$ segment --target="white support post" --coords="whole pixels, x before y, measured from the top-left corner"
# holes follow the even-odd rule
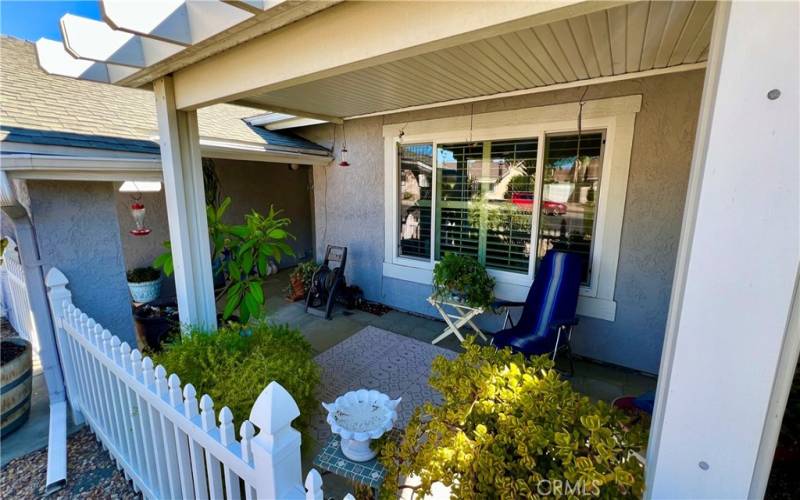
[[[176,109],[172,78],[168,76],[155,81],[154,85],[158,122],[164,185],[180,320],[182,324],[197,326],[210,331],[216,329],[216,313],[209,242],[198,128],[196,111],[180,111]]]
[[[781,411],[770,402],[774,387],[788,387],[777,382],[791,376],[794,366],[784,367],[778,361],[792,355],[783,351],[800,255],[800,193],[798,100],[798,24],[800,5],[796,2],[718,2],[674,282],[647,460],[647,498],[757,498],[763,496],[766,474],[757,474],[769,457],[760,451],[762,440],[777,428],[768,426],[772,415]]]
[[[261,431],[251,440],[251,445],[257,480],[256,489],[258,498],[277,498],[289,500],[306,500],[306,492],[302,481],[300,447],[301,443],[301,434],[290,426],[291,422],[300,415],[298,406],[289,393],[281,386],[273,380],[259,396],[253,406],[249,420]]]
[[[54,331],[59,353],[62,360],[62,368],[64,375],[67,398],[73,421],[78,425],[82,424],[84,420],[80,409],[82,403],[76,385],[75,362],[72,358],[62,324],[64,305],[73,303],[71,293],[67,286],[69,282],[65,275],[58,269],[53,267],[48,272],[45,278],[45,284],[48,290],[47,294],[49,302]]]

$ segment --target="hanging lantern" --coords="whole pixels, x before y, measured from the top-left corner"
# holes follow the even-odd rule
[[[144,205],[138,202],[134,202],[131,206],[131,214],[135,222],[136,228],[131,230],[130,233],[135,236],[145,236],[151,233],[151,229],[147,228],[144,224],[144,220],[146,213]]]
[[[347,157],[348,151],[346,147],[346,146],[342,148],[341,153],[341,160],[339,164],[340,167],[349,167],[350,165],[351,164],[347,161]]]

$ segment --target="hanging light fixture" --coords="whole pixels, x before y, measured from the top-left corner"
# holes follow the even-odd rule
[[[346,136],[345,125],[346,124],[342,123],[343,133],[343,146],[341,152],[341,160],[338,165],[341,167],[348,167],[351,165],[347,160],[348,153],[346,141]]]

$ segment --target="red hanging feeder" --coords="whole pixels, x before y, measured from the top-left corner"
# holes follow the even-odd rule
[[[150,234],[151,230],[144,225],[144,220],[146,213],[144,205],[138,202],[134,202],[131,206],[131,214],[133,217],[136,225],[135,229],[130,230],[130,234],[137,236],[145,236]]]

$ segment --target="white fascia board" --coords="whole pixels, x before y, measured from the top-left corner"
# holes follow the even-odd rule
[[[311,165],[324,165],[329,163],[333,160],[333,156],[311,152],[305,152],[296,148],[286,149],[276,146],[267,147],[261,144],[224,141],[205,138],[200,138],[201,153],[206,157],[253,161],[285,163],[293,163]]]
[[[263,114],[250,117],[244,119],[247,123],[253,126],[261,126],[284,120],[296,118],[296,116],[291,114],[275,112],[268,112]]]
[[[148,159],[134,158],[117,158],[58,156],[50,156],[22,154],[18,155],[8,155],[0,157],[0,163],[4,172],[12,179],[81,180],[90,181],[161,180],[161,162],[159,158]]]
[[[284,2],[286,0],[222,0],[224,2],[244,10],[255,14],[266,11]]]
[[[193,45],[230,28],[252,17],[253,13],[217,0],[213,1],[164,0],[157,2],[147,2],[145,7],[140,3],[127,0],[102,0],[101,7],[104,20],[116,29],[151,38],[187,46]]]
[[[135,68],[81,59],[75,57],[67,51],[62,42],[41,38],[35,43],[38,64],[46,73],[56,75],[104,83],[113,83],[129,76],[136,72]]]
[[[271,131],[288,129],[320,124],[327,123],[326,121],[317,119],[300,117],[294,117],[294,118],[278,121],[265,125],[264,128]]]
[[[600,2],[576,0],[566,0],[562,2],[425,2],[423,15],[415,15],[407,2],[345,2],[295,22],[283,29],[252,39],[179,70],[174,73],[178,109],[194,109],[216,103],[240,100],[332,76],[530,27],[609,8],[619,2]],[[269,61],[269,70],[265,71],[262,61]]]
[[[104,22],[73,15],[67,14],[61,18],[60,24],[66,50],[78,58],[139,68],[154,64],[181,51],[184,47],[180,45],[152,39],[114,29]]]

